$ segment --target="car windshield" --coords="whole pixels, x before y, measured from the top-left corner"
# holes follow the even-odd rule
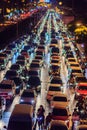
[[[58,60],[51,60],[51,63],[58,63]]]
[[[23,97],[34,97],[34,93],[30,92],[22,92],[24,93],[20,96]]]
[[[0,84],[0,89],[12,89],[12,85],[6,84]]]
[[[56,124],[52,126],[50,130],[67,130],[69,129],[65,126],[60,124],[56,125]]]
[[[53,108],[53,115],[58,116],[68,116],[67,110],[65,109],[61,109]]]
[[[82,73],[81,70],[72,70],[72,73]]]
[[[77,60],[73,59],[68,59],[68,61],[75,62]]]
[[[21,60],[23,61],[19,60],[15,63],[22,65],[23,67],[25,65],[25,61]]]
[[[17,86],[21,84],[22,84],[22,80],[19,78],[17,77],[12,78],[10,79],[13,80]]]
[[[85,81],[87,82],[87,79],[84,77],[78,77],[76,78],[76,82],[82,81],[80,82]]]
[[[38,49],[45,49],[45,47],[43,46],[38,46]]]
[[[49,91],[61,91],[61,87],[49,87]]]
[[[17,72],[15,71],[7,71],[5,76],[16,76],[17,74]]]
[[[51,83],[56,84],[62,84],[62,80],[60,79],[53,79],[52,78]]]
[[[36,71],[30,71],[29,70],[28,75],[38,75],[38,72]]]
[[[65,97],[60,97],[62,96],[58,97],[60,96],[56,96],[52,99],[55,101],[59,101],[62,102],[60,101],[67,102],[67,98]]]
[[[87,86],[79,86],[78,90],[87,90]]]
[[[35,55],[35,59],[38,59],[42,60],[42,57],[36,56]]]
[[[30,69],[32,67],[36,67],[34,68],[39,67],[39,64],[35,64],[31,63],[30,65]]]
[[[20,69],[19,65],[12,65],[10,69],[19,70]]]
[[[17,60],[25,60],[25,57],[23,56],[19,56],[18,55]]]

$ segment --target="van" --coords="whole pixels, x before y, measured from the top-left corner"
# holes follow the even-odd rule
[[[32,105],[22,104],[16,104],[10,117],[7,130],[33,130],[33,123],[34,125],[33,120],[33,106]]]
[[[8,101],[12,101],[15,95],[16,86],[13,80],[2,80],[0,84],[0,96],[6,99],[6,103]]]

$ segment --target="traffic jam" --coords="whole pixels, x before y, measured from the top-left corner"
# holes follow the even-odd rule
[[[68,31],[66,26],[61,19],[60,14],[56,13],[54,9],[48,9],[46,13],[42,17],[38,23],[34,28],[30,35],[26,34],[17,39],[8,45],[7,45],[5,49],[0,52],[0,118],[1,116],[0,123],[0,129],[3,130],[7,129],[8,130],[56,130],[54,129],[61,130],[87,130],[87,80],[85,76],[85,70],[83,70],[83,62],[82,64],[80,53],[78,49],[75,44],[75,37]]]

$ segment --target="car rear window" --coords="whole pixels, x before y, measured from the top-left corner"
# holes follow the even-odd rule
[[[52,99],[55,101],[63,101],[67,102],[67,98],[65,97],[61,97],[57,96],[59,97],[56,96]]]
[[[34,97],[34,93],[30,92],[23,92],[22,96],[20,97]]]
[[[61,91],[61,88],[59,87],[49,87],[49,91]]]
[[[65,109],[61,109],[53,108],[53,115],[58,116],[68,116],[67,110]]]
[[[6,84],[0,84],[0,89],[12,89],[12,85]]]
[[[87,86],[79,86],[78,90],[87,90]]]

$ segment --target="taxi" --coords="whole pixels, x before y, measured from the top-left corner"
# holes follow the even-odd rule
[[[62,93],[60,93],[55,95],[54,95],[51,101],[51,105],[52,109],[54,107],[59,107],[59,106],[63,107],[63,106],[68,108],[69,106],[69,101],[66,95]]]

